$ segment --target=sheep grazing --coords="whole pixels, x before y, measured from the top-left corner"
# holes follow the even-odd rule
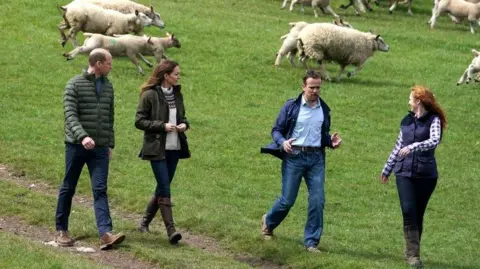
[[[282,45],[277,54],[275,62],[275,66],[279,66],[282,58],[286,55],[291,65],[295,67],[294,58],[297,52],[297,39],[299,32],[306,26],[310,24],[306,22],[301,21],[299,22],[290,22],[289,24],[291,27],[290,32],[287,34],[282,36],[281,38],[283,41]],[[333,20],[333,22],[336,25],[349,28],[353,28],[349,23],[341,19]]]
[[[352,72],[348,72],[346,76],[350,77],[359,72],[367,59],[373,55],[376,50],[388,52],[389,48],[381,36],[363,32],[357,30],[326,23],[313,24],[308,25],[301,30],[298,37],[297,47],[300,55],[300,60],[306,68],[305,61],[307,57],[317,60],[320,64],[320,72],[325,80],[331,80],[329,75],[326,73],[323,61],[334,61],[340,64],[341,68],[336,80],[340,80],[346,66],[351,65],[356,66],[356,70]]]
[[[105,9],[114,10],[118,11],[125,14],[129,14],[133,13],[137,10],[142,13],[143,13],[152,19],[152,25],[164,29],[165,25],[159,13],[154,10],[153,6],[149,7],[132,1],[126,0],[76,0],[71,3],[80,2],[87,2],[101,7]]]
[[[132,32],[136,34],[140,34],[145,26],[151,26],[152,20],[143,13],[137,11],[133,14],[125,14],[112,10],[106,10],[98,6],[88,3],[82,3],[74,4],[72,3],[67,6],[61,7],[60,8],[63,12],[64,22],[61,23],[58,28],[62,38],[62,46],[65,46],[68,39],[72,39],[72,42],[76,48],[78,44],[76,36],[79,31],[109,35],[118,34],[126,34]],[[63,31],[67,29],[70,29],[67,37]]]
[[[87,38],[85,40],[82,46],[76,48],[70,52],[63,54],[67,60],[72,60],[79,54],[89,54],[93,49],[100,48],[106,49],[114,56],[127,56],[137,67],[139,73],[144,75],[144,72],[138,61],[137,56],[150,67],[154,66],[143,56],[155,56],[157,63],[167,58],[164,52],[168,48],[173,47],[180,48],[181,46],[180,41],[172,34],[167,33],[167,37],[163,38],[129,35],[115,35],[115,37],[100,35],[102,34],[84,33]]]
[[[462,19],[467,18],[470,23],[470,30],[473,35],[475,32],[474,28],[480,24],[478,20],[480,19],[480,3],[472,3],[461,0],[435,0],[435,4],[432,12],[432,16],[429,21],[431,29],[433,29],[438,16],[444,13],[448,13],[458,19]]]
[[[339,17],[333,10],[330,5],[330,0],[292,0],[290,7],[290,11],[293,11],[294,7],[294,5],[298,3],[305,4],[311,4],[315,17],[318,17],[318,14],[317,9],[321,10],[323,14],[324,12],[325,14],[325,10],[336,18],[340,18]]]
[[[475,57],[457,82],[457,86],[463,84],[464,82],[468,84],[473,78],[474,74],[477,74],[477,78],[480,71],[480,52],[479,52],[474,49],[472,49],[472,53],[473,53]],[[477,79],[474,80],[477,81]]]
[[[374,10],[372,9],[370,4],[370,0],[349,0],[349,4],[347,5],[342,5],[339,7],[343,9],[347,9],[351,6],[355,7],[354,8],[355,14],[357,16],[359,16],[361,11],[361,13],[365,13],[367,8],[370,12]]]

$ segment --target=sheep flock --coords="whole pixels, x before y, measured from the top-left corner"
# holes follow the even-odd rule
[[[167,58],[165,52],[170,47],[180,48],[180,42],[176,35],[167,32],[165,37],[148,36],[143,34],[143,28],[153,26],[163,29],[166,25],[158,11],[152,6],[146,6],[130,0],[75,0],[58,8],[63,19],[58,25],[62,47],[70,40],[75,48],[71,51],[62,54],[69,61],[74,59],[78,54],[87,54],[95,48],[103,48],[108,50],[113,56],[128,57],[136,67],[138,73],[145,74],[139,63],[139,59],[151,68],[153,64],[144,56],[154,56],[157,63]],[[351,65],[355,66],[355,70],[347,72],[347,77],[352,77],[360,71],[368,59],[373,56],[376,51],[388,52],[391,48],[380,34],[369,31],[361,31],[342,19],[335,11],[330,0],[282,0],[281,9],[286,8],[288,4],[290,13],[295,11],[295,5],[300,5],[301,11],[305,12],[305,6],[311,7],[315,17],[331,15],[334,19],[332,23],[322,22],[310,23],[303,21],[284,23],[291,26],[288,32],[280,36],[281,45],[276,54],[274,66],[279,67],[284,56],[286,56],[292,67],[296,69],[295,56],[303,68],[309,68],[308,62],[313,60],[323,78],[329,82],[333,79],[325,70],[325,63],[336,63],[340,66],[340,70],[334,81],[340,81],[347,66]],[[480,0],[434,0],[432,10],[432,16],[428,23],[433,30],[437,17],[444,14],[448,15],[455,24],[465,20],[469,22],[471,34],[475,34],[475,30],[480,24]],[[370,0],[346,0],[339,7],[344,10],[353,7],[356,17],[366,12],[374,12]],[[476,82],[480,80],[474,77],[480,70],[480,62],[478,52],[473,48],[474,58],[472,63],[457,82],[457,86],[472,79]],[[389,0],[389,13],[392,14],[397,5],[408,4],[408,15],[413,15],[411,10],[412,0]],[[76,36],[80,31],[86,37],[82,46],[77,43]],[[374,4],[378,6],[380,0],[374,0]]]

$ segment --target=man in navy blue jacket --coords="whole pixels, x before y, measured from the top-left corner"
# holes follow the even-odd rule
[[[272,130],[273,143],[261,149],[261,153],[268,153],[282,159],[282,193],[268,213],[262,217],[262,233],[265,239],[272,239],[273,231],[284,219],[295,202],[298,192],[302,177],[304,177],[309,192],[308,205],[308,218],[305,226],[304,237],[304,246],[308,252],[320,252],[317,247],[319,243],[323,228],[323,211],[325,200],[324,184],[325,178],[325,147],[338,148],[342,141],[337,132],[330,136],[329,132],[330,126],[330,110],[326,103],[320,98],[321,79],[318,73],[309,70],[303,78],[303,93],[296,98],[288,100],[283,106]]]

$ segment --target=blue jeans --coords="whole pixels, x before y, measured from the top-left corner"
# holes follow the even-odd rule
[[[425,211],[429,200],[436,186],[437,182],[437,178],[430,179],[426,179],[402,177],[396,177],[396,182],[403,219],[403,225],[412,227],[418,229],[420,237],[423,231],[423,220]]]
[[[101,236],[106,232],[112,231],[112,221],[110,215],[107,193],[107,183],[109,164],[108,147],[96,147],[91,150],[86,150],[81,144],[74,144],[66,143],[65,160],[66,164],[65,171],[65,176],[59,192],[56,214],[56,231],[68,231],[68,221],[71,210],[72,201],[81,172],[86,162],[89,172],[94,200],[94,209],[99,236]]]
[[[267,214],[266,219],[266,225],[272,232],[282,222],[287,215],[290,209],[294,205],[302,178],[304,176],[308,191],[308,216],[304,232],[304,245],[307,247],[316,247],[319,243],[323,228],[323,213],[325,201],[324,183],[325,179],[325,161],[324,154],[320,152],[300,152],[296,154],[287,154],[283,160],[282,165],[282,193],[280,198],[276,200],[273,206]]]
[[[173,180],[179,159],[179,151],[175,150],[165,150],[165,159],[161,160],[157,160],[151,161],[151,165],[157,184],[155,191],[155,197],[171,197],[170,189],[170,185]]]

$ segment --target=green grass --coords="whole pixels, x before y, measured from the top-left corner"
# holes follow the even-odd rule
[[[430,16],[431,2],[414,2],[413,17],[407,16],[405,6],[400,6],[393,15],[389,15],[384,3],[373,12],[356,18],[350,8],[345,19],[358,29],[380,33],[392,49],[386,53],[377,52],[355,78],[337,83],[324,83],[321,94],[332,109],[332,130],[341,133],[344,143],[338,151],[328,151],[326,189],[325,228],[320,247],[327,251],[319,257],[306,254],[302,247],[303,226],[306,218],[306,194],[304,186],[290,215],[276,231],[277,241],[261,242],[259,235],[260,217],[267,211],[280,192],[280,162],[276,158],[259,154],[260,147],[269,143],[271,126],[284,100],[298,95],[304,69],[291,67],[285,58],[279,69],[273,66],[275,54],[281,44],[279,37],[289,31],[288,21],[332,21],[325,15],[315,20],[309,7],[304,14],[280,10],[281,1],[195,1],[179,0],[156,2],[169,31],[175,33],[182,43],[182,49],[168,49],[167,55],[180,62],[187,115],[193,128],[188,132],[192,158],[180,162],[172,188],[176,222],[179,227],[214,236],[227,248],[235,252],[245,252],[299,268],[406,268],[402,259],[403,244],[401,215],[395,185],[380,185],[377,178],[394,144],[400,121],[407,111],[409,87],[417,83],[431,87],[447,112],[449,127],[437,152],[440,178],[426,214],[422,255],[427,266],[442,269],[478,268],[480,258],[475,252],[480,246],[478,224],[479,189],[478,172],[480,99],[475,85],[456,87],[455,83],[472,59],[471,49],[478,46],[478,35],[471,35],[467,25],[453,25],[447,17],[439,17],[435,31],[430,31],[426,23]],[[0,161],[25,171],[28,179],[40,179],[57,187],[63,176],[64,159],[62,94],[66,81],[86,67],[86,56],[80,56],[72,62],[66,62],[61,54],[72,49],[71,44],[61,48],[56,26],[61,19],[53,1],[5,0],[0,5],[5,14],[0,19],[4,42],[0,59],[3,78],[0,107]],[[154,187],[154,179],[148,163],[137,159],[143,136],[133,125],[139,87],[146,78],[136,74],[136,68],[126,59],[115,59],[110,77],[116,90],[116,146],[110,168],[109,193],[111,203],[128,211],[141,213]],[[53,220],[42,219],[43,215],[52,216],[56,199],[49,199],[36,218],[53,227]],[[186,258],[175,249],[168,252],[173,257],[166,262],[171,266],[182,268]],[[91,236],[96,235],[92,212],[86,212],[85,226]],[[91,195],[86,170],[80,182],[78,192]],[[143,258],[151,253],[139,244],[137,249],[128,250]],[[163,37],[164,30],[149,28],[146,33]],[[332,6],[340,15],[344,14],[336,1]],[[332,75],[338,71],[338,65],[328,65]],[[72,226],[83,220],[72,215]],[[27,214],[26,208],[19,208],[19,214]]]

